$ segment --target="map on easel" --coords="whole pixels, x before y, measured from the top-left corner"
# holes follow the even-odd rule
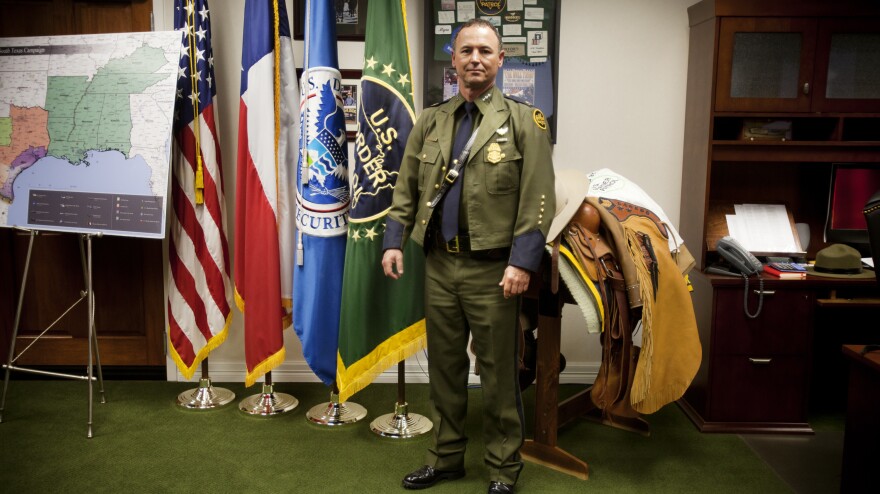
[[[0,227],[22,227],[30,229],[154,238],[163,238],[175,95],[181,44],[180,32],[156,32],[42,37],[0,38]]]

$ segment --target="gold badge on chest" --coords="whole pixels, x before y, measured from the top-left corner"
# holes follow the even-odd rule
[[[501,152],[501,146],[496,142],[492,142],[489,146],[487,150],[487,159],[491,164],[496,164],[502,160],[505,156],[505,154]]]

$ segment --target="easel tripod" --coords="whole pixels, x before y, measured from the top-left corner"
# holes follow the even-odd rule
[[[2,415],[5,407],[10,375],[11,371],[16,371],[49,376],[88,381],[88,409],[87,438],[93,438],[93,384],[95,380],[93,362],[97,362],[97,378],[102,403],[106,402],[104,394],[103,380],[94,323],[95,307],[95,299],[92,282],[92,237],[102,237],[101,233],[86,233],[80,235],[80,254],[85,284],[85,289],[80,292],[80,297],[76,300],[26,347],[16,357],[15,347],[19,326],[34,240],[40,231],[35,230],[16,228],[28,232],[29,240],[25,263],[14,321],[7,363],[3,365],[5,372],[2,399],[0,399],[0,423],[2,423]],[[85,376],[81,376],[27,368],[15,365],[16,361],[69,312],[83,300],[87,300],[88,324],[88,357],[87,372]]]

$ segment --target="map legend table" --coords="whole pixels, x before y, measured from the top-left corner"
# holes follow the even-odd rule
[[[161,197],[150,196],[43,190],[31,189],[30,192],[27,217],[29,226],[38,227],[64,227],[106,231],[152,233],[161,233],[164,215],[163,201]]]

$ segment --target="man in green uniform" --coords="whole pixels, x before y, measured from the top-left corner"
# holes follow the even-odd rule
[[[489,469],[489,493],[512,493],[522,466],[520,454],[524,433],[518,371],[516,322],[520,298],[540,264],[547,233],[555,210],[554,181],[551,140],[542,111],[504,96],[494,83],[505,56],[497,30],[485,20],[475,19],[464,24],[454,39],[452,61],[458,75],[459,95],[423,111],[410,134],[387,220],[382,265],[386,275],[395,279],[403,275],[403,247],[410,236],[427,251],[425,300],[434,443],[428,450],[426,465],[403,478],[403,486],[410,489],[428,488],[441,480],[457,479],[464,475],[465,431],[469,361],[467,346],[470,334],[479,367],[483,396],[483,432],[486,448],[484,460]]]

